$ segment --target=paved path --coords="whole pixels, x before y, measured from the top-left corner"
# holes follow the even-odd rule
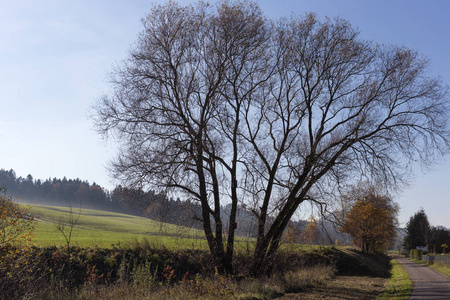
[[[410,299],[418,300],[419,299],[443,299],[450,300],[450,278],[424,265],[417,264],[410,261],[404,258],[396,257],[397,261],[403,265],[406,271],[409,275],[414,285],[412,295]]]

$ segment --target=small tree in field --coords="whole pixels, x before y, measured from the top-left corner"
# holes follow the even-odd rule
[[[0,187],[0,248],[7,245],[29,243],[33,237],[33,232],[35,229],[35,222],[33,216],[28,214],[30,207],[26,206],[21,207],[18,203],[14,203],[11,198],[6,195],[6,189]]]
[[[372,194],[356,202],[347,215],[341,230],[346,233],[350,234],[354,243],[360,246],[363,252],[373,252],[386,250],[393,242],[396,234],[395,227],[397,223],[396,219],[397,207],[391,203],[390,198],[378,196]]]
[[[293,244],[299,241],[299,230],[297,226],[293,226],[292,224],[288,225],[288,226],[284,235],[284,241],[287,243],[292,245]]]
[[[58,231],[60,231],[64,238],[66,243],[67,249],[67,254],[69,259],[70,257],[70,253],[71,251],[70,246],[72,239],[73,231],[76,225],[77,225],[81,215],[81,203],[80,206],[79,211],[77,215],[74,214],[73,210],[72,205],[69,205],[69,211],[67,216],[62,216],[60,217],[58,222],[55,222],[55,226]]]
[[[304,230],[303,232],[302,230],[301,237],[302,239],[306,244],[311,245],[315,243],[319,235],[319,231],[317,222],[316,218],[312,215],[311,215],[308,220],[307,224]]]
[[[255,2],[224,1],[211,6],[203,1],[191,6],[182,6],[172,2],[154,7],[143,20],[143,30],[127,59],[115,69],[111,77],[112,92],[101,98],[96,107],[95,120],[101,134],[116,136],[121,143],[121,151],[111,168],[114,176],[126,184],[171,190],[180,193],[199,203],[206,240],[215,264],[220,272],[232,273],[237,209],[240,204],[249,207],[257,218],[256,241],[251,272],[255,276],[269,270],[270,257],[276,254],[290,220],[302,203],[310,201],[327,205],[339,186],[354,182],[363,175],[395,187],[415,160],[427,165],[435,155],[448,151],[450,135],[447,125],[447,89],[438,78],[429,78],[427,59],[408,48],[380,45],[358,38],[359,33],[346,20],[338,19],[321,21],[313,14],[279,20],[268,20]],[[230,203],[230,213],[225,220],[221,208]]]

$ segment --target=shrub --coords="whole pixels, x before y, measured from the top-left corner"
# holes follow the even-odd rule
[[[423,255],[423,251],[418,249],[411,249],[409,252],[409,257],[413,258],[414,259],[422,260]]]
[[[29,244],[33,237],[33,233],[35,229],[35,222],[33,216],[28,214],[30,207],[28,206],[22,207],[18,204],[12,201],[11,197],[7,196],[5,188],[0,188],[0,246],[19,244]]]

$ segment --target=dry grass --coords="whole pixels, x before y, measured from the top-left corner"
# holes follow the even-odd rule
[[[324,284],[333,277],[335,272],[332,266],[317,265],[311,267],[289,272],[279,277],[264,278],[252,280],[248,280],[240,284],[240,288],[244,293],[239,296],[239,299],[267,299],[276,298],[287,293],[296,293],[307,290],[312,287]]]
[[[347,300],[376,299],[385,289],[388,279],[378,277],[356,276],[337,276],[337,277],[326,282],[325,284],[313,287],[302,292],[294,294],[288,294],[280,299],[328,299],[332,300],[343,299]]]
[[[251,257],[241,254],[236,256],[236,277],[228,277],[214,274],[214,269],[206,267],[210,265],[206,252],[185,250],[177,252],[154,249],[148,243],[144,245],[136,244],[134,248],[126,249],[72,249],[70,265],[66,265],[65,253],[62,248],[51,248],[47,249],[35,248],[30,249],[30,265],[23,268],[9,268],[14,271],[31,270],[31,278],[26,277],[21,290],[16,285],[15,276],[10,281],[15,285],[10,285],[11,290],[17,299],[122,299],[238,299],[242,300],[269,299],[284,297],[288,299],[375,299],[384,289],[389,276],[389,259],[382,255],[368,255],[357,251],[322,248],[308,252],[300,251],[295,252],[281,251],[271,262],[270,275],[251,279],[246,272]],[[15,252],[4,257],[24,261],[23,255]],[[47,266],[47,262],[51,262],[52,266]],[[0,299],[5,299],[0,292]],[[51,267],[56,269],[46,270]]]
[[[375,299],[384,292],[390,277],[390,267],[389,260],[386,256],[380,255],[371,255],[363,254],[359,252],[351,250],[344,250],[337,253],[340,255],[337,259],[337,276],[330,280],[326,281],[320,285],[315,285],[299,292],[285,295],[282,299],[344,299],[348,300],[357,299]]]
[[[432,265],[428,265],[432,268],[449,277],[450,277],[450,266],[445,264],[437,263],[436,263]]]
[[[315,286],[324,284],[333,277],[334,271],[331,266],[314,266],[309,268],[287,273],[282,276],[260,278],[258,279],[244,279],[240,280],[223,276],[217,275],[204,279],[198,276],[192,279],[184,279],[177,283],[172,284],[166,283],[159,283],[151,279],[145,280],[138,278],[132,282],[119,282],[113,285],[91,285],[87,284],[75,291],[69,291],[66,289],[56,286],[42,293],[33,296],[34,299],[65,299],[69,300],[74,299],[119,299],[123,300],[146,299],[166,299],[174,300],[181,299],[185,300],[196,299],[237,299],[241,300],[252,299],[270,299],[277,298],[289,292],[298,292],[303,291]],[[141,284],[141,282],[146,282],[146,284]]]

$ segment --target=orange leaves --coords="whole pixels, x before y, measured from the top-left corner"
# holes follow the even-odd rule
[[[310,244],[310,245],[315,243],[319,235],[317,221],[313,215],[311,215],[309,219],[305,229],[302,233],[301,236],[305,243]]]
[[[388,198],[371,195],[361,200],[358,200],[347,215],[341,230],[351,235],[355,243],[360,245],[363,251],[367,252],[372,251],[378,251],[385,250],[392,241],[395,236],[395,206],[391,206]]]

